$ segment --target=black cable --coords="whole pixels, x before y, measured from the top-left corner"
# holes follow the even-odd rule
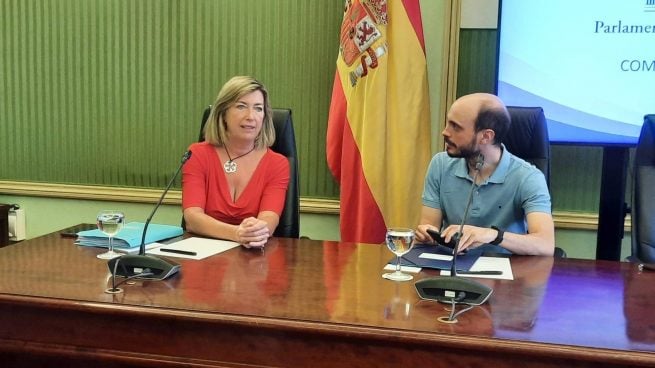
[[[146,268],[141,272],[137,274],[127,277],[123,280],[117,284],[115,282],[117,269],[120,262],[121,257],[119,257],[114,264],[114,268],[112,274],[112,287],[106,291],[113,293],[117,292],[119,290],[117,287],[130,280],[138,277],[149,276],[155,275],[150,269]],[[123,268],[125,270],[124,265]]]
[[[119,257],[116,260],[115,264],[114,262],[114,268],[112,274],[112,288],[109,290],[112,292],[116,292],[117,290],[115,283],[116,274],[118,265],[121,259],[121,257]]]
[[[146,269],[140,273],[127,277],[123,280],[117,284],[116,284],[114,288],[121,285],[126,282],[135,278],[147,276],[153,276],[154,274],[150,269]]]
[[[474,305],[470,305],[467,307],[456,313],[455,314],[456,306],[457,304],[466,297],[466,293],[462,291],[458,294],[456,298],[452,298],[451,301],[451,309],[450,314],[448,320],[450,322],[455,321],[458,316],[476,306]]]
[[[117,284],[113,284],[113,288],[107,290],[110,292],[115,292],[119,290],[118,287],[119,286],[126,282],[135,278],[146,276],[153,276],[154,274],[149,269],[137,274],[136,274],[126,278]]]

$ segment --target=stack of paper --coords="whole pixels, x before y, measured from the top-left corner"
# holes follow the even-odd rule
[[[115,249],[123,249],[128,250],[134,248],[138,248],[140,245],[144,227],[144,223],[138,222],[131,222],[126,224],[113,238],[113,245]],[[145,244],[147,244],[182,235],[184,231],[181,227],[177,226],[150,223],[148,227],[145,240]],[[103,247],[108,247],[109,243],[107,235],[97,229],[92,230],[82,231],[77,233],[78,236],[75,244],[84,246]]]

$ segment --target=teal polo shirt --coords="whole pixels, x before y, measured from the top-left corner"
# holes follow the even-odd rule
[[[469,216],[466,224],[482,227],[496,226],[512,233],[527,234],[526,214],[533,212],[551,213],[551,201],[544,174],[534,166],[512,154],[502,145],[503,150],[499,164],[491,176],[474,190]],[[440,152],[432,158],[426,174],[422,199],[423,205],[432,208],[441,209],[443,216],[442,228],[454,224],[461,224],[473,179],[469,174],[465,158],[450,158],[446,152]]]

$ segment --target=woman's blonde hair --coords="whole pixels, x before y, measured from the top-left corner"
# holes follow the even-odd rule
[[[253,78],[248,76],[235,76],[224,84],[212,106],[211,111],[204,129],[204,136],[206,141],[215,146],[224,146],[227,139],[227,125],[225,119],[226,111],[243,96],[256,91],[261,91],[264,99],[264,116],[261,130],[255,140],[255,148],[260,148],[269,147],[275,142],[275,131],[272,119],[272,111],[266,87],[260,82]]]

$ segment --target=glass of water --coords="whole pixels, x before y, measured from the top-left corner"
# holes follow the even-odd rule
[[[386,273],[382,275],[383,278],[395,281],[408,281],[413,279],[413,276],[402,272],[401,269],[401,256],[410,251],[414,243],[414,230],[407,228],[389,228],[387,231],[385,241],[389,250],[396,255],[397,259],[395,272],[391,273]]]
[[[125,217],[123,213],[119,211],[109,210],[103,210],[97,216],[97,223],[98,229],[108,236],[109,246],[108,251],[97,255],[98,258],[103,259],[111,259],[122,255],[113,250],[113,238],[123,227]]]

